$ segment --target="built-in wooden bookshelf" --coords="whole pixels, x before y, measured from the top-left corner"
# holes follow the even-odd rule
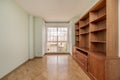
[[[120,80],[120,75],[117,74],[120,74],[120,70],[118,69],[120,66],[120,59],[118,55],[118,0],[99,0],[87,13],[77,21],[75,29],[75,33],[76,43],[74,49],[75,50],[74,55],[75,55],[74,57],[76,60],[87,74],[91,76],[93,79],[98,80]]]
[[[80,50],[84,51],[84,52],[88,51],[89,47],[89,13],[87,13],[79,20],[80,30],[80,37],[79,35],[80,41],[82,41],[82,43],[80,42],[79,44]],[[83,25],[83,23],[84,23],[84,24]],[[88,53],[89,52],[87,52],[87,53]]]
[[[76,45],[75,49],[76,47],[76,51],[74,52],[75,56],[73,56],[77,58],[75,58],[80,65],[84,70],[88,70],[87,65],[88,67],[88,59],[89,45],[89,32],[90,34],[89,29],[89,25],[90,27],[89,22],[89,13],[88,13],[86,14],[74,25],[78,26],[76,28],[75,26],[75,34],[78,34],[78,30],[79,32],[79,36],[76,35],[75,36],[76,40],[78,40],[78,36],[79,37],[79,41],[75,41],[76,42],[75,47]],[[79,31],[78,29],[76,29],[77,28],[79,27]]]

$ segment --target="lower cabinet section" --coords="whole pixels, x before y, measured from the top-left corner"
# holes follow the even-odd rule
[[[90,53],[89,56],[89,60],[88,69],[88,73],[93,77],[94,77],[95,80],[105,80],[105,57],[101,55],[97,54],[99,55],[93,54],[95,53]]]
[[[74,59],[77,61],[80,66],[85,72],[86,74],[90,76],[91,80],[120,80],[120,68],[119,70],[120,66],[120,58],[110,58],[109,56],[109,58],[104,55],[104,54],[97,52],[88,52],[88,53],[81,50],[82,49],[74,48],[73,55]]]
[[[84,70],[87,71],[88,69],[88,60],[87,53],[83,52],[80,50],[75,50],[74,55],[73,55],[75,59]]]
[[[76,56],[77,60],[80,64],[82,67],[83,68],[86,70],[87,70],[87,65],[88,67],[87,63],[88,65],[88,59],[86,55],[85,55],[81,52],[76,51]]]
[[[111,59],[107,59],[105,63],[105,68],[106,66],[105,71],[106,75],[104,76],[106,76],[105,79],[106,80],[120,80],[120,58],[113,58]]]

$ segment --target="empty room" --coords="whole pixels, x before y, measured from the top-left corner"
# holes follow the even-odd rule
[[[120,0],[0,0],[0,80],[120,80],[120,27]]]

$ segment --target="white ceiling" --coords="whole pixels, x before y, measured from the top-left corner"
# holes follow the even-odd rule
[[[56,21],[60,21],[64,22],[62,21],[67,21],[71,20],[74,16],[78,15],[84,11],[87,7],[89,7],[88,5],[92,2],[96,0],[16,0],[16,2],[28,12],[31,14],[35,16],[39,16],[43,18],[44,20],[50,22],[48,21],[53,21],[58,22]]]

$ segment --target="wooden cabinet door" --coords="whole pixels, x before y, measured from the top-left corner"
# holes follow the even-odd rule
[[[88,70],[89,74],[94,78],[96,79],[94,80],[105,80],[105,58],[102,56],[91,53],[90,53],[89,57]]]
[[[75,57],[76,47],[74,45],[72,48],[72,53],[73,57]]]

